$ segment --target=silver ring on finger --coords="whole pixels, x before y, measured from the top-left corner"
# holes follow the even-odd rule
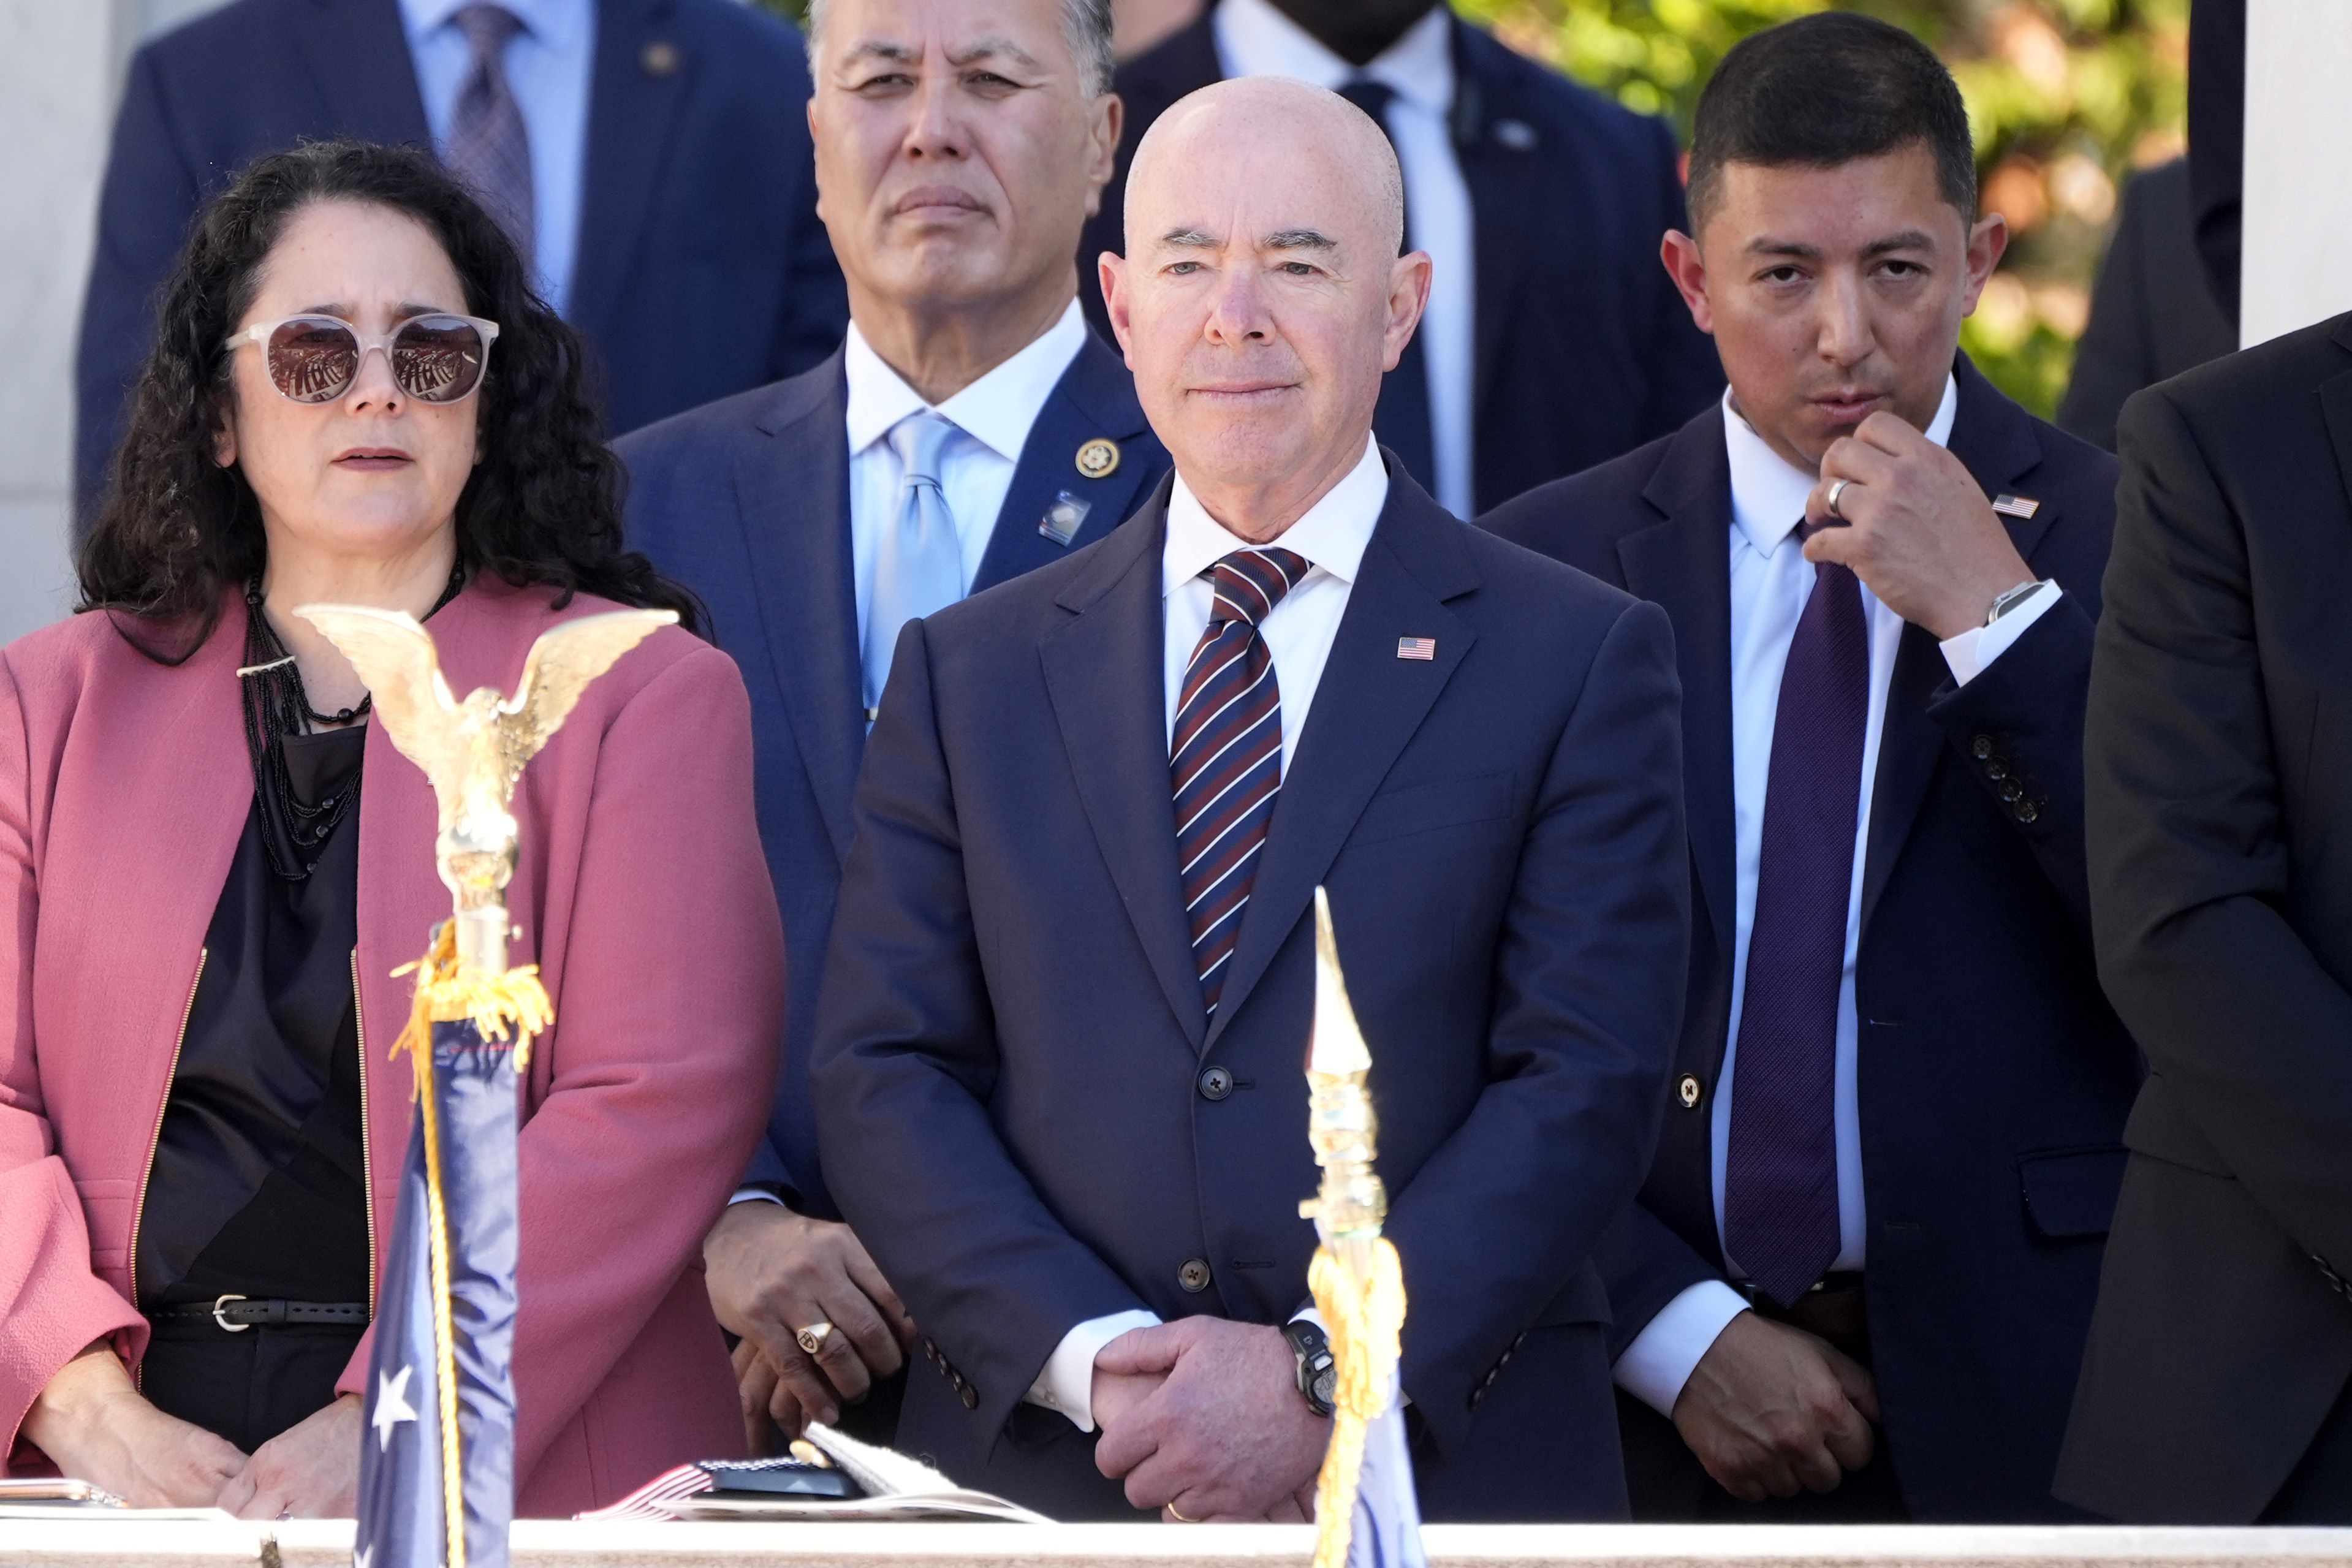
[[[1831,516],[1845,521],[1840,507],[1840,499],[1843,491],[1853,481],[1841,476],[1832,482],[1825,497],[1825,508]]]
[[[835,1325],[828,1321],[820,1321],[796,1330],[795,1338],[801,1349],[813,1357],[819,1355],[827,1340],[835,1331]]]

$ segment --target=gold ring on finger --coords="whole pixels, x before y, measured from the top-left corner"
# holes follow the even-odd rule
[[[1184,1515],[1171,1502],[1166,1505],[1167,1513],[1176,1521],[1190,1524],[1196,1524],[1202,1521]]]
[[[827,1321],[820,1321],[796,1330],[795,1340],[803,1352],[814,1357],[819,1354],[827,1340],[835,1332],[835,1325]]]

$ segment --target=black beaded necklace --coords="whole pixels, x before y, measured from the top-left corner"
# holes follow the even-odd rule
[[[247,586],[247,627],[241,678],[245,728],[257,789],[268,790],[291,841],[299,863],[286,864],[273,833],[265,831],[261,838],[273,873],[286,881],[307,881],[327,842],[357,800],[361,789],[356,779],[311,806],[303,802],[294,791],[285,758],[285,737],[310,733],[314,726],[339,727],[351,724],[373,711],[372,693],[356,705],[325,715],[310,707],[296,660],[285,649],[265,614],[258,576]],[[465,585],[464,568],[458,565],[426,618],[449,602]]]

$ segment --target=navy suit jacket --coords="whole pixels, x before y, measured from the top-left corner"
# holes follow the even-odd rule
[[[1538,485],[1598,464],[1676,428],[1722,391],[1720,363],[1708,339],[1698,331],[1658,259],[1664,232],[1687,226],[1675,145],[1664,121],[1635,114],[1531,61],[1457,17],[1452,25],[1456,73],[1454,145],[1472,199],[1475,265],[1473,392],[1475,498],[1483,512]],[[1125,100],[1126,128],[1116,174],[1080,244],[1083,298],[1098,329],[1108,336],[1096,265],[1102,251],[1123,253],[1127,167],[1144,131],[1176,99],[1223,78],[1209,11],[1192,26],[1119,68],[1115,86]]]
[[[839,353],[808,373],[661,422],[616,444],[631,475],[628,541],[698,594],[711,612],[716,641],[741,665],[753,707],[757,803],[764,849],[783,915],[791,984],[784,1061],[768,1131],[745,1179],[789,1188],[802,1212],[836,1218],[818,1165],[808,1082],[809,1049],[824,955],[852,827],[852,794],[866,735],[851,547],[845,379]],[[975,591],[1066,556],[1115,528],[1169,469],[1165,453],[1147,426],[1124,363],[1090,336],[1034,423],[974,584]],[[1066,546],[1040,530],[1042,522],[1065,492],[1087,506],[1079,530]],[[1084,477],[1074,462],[1079,446],[1099,437],[1117,443],[1121,462],[1101,479]]]
[[[1640,1180],[1678,1011],[1688,922],[1673,653],[1662,613],[1457,522],[1397,470],[1283,784],[1213,1024],[1205,1019],[1180,892],[1164,718],[1162,561],[1167,490],[1108,541],[908,627],[870,746],[820,1011],[814,1088],[832,1191],[908,1305],[940,1375],[909,1379],[898,1439],[958,1477],[1061,1517],[1132,1514],[1068,1420],[1020,1401],[1069,1328],[1132,1307],[1277,1324],[1303,1303],[1315,1234],[1297,1206],[1315,1187],[1303,1065],[1313,994],[1312,891],[1327,886],[1355,1006],[1371,1047],[1382,1174],[1410,1302],[1402,1359],[1424,1506],[1433,1517],[1622,1517],[1594,1246]],[[1400,658],[1405,636],[1434,638],[1433,659]],[[1221,1098],[1203,1081],[1212,1066],[1232,1077]]]
[[[1961,359],[1951,449],[1986,490],[2038,499],[2032,517],[2003,519],[2021,555],[2065,595],[1988,669],[1956,687],[1932,632],[1905,626],[1888,697],[1865,860],[1857,979],[1860,1116],[1868,1225],[1865,1297],[1888,1445],[1908,1507],[1922,1521],[2077,1519],[2049,1495],[2124,1161],[2120,1134],[2141,1074],[2137,1051],[2100,992],[2089,940],[2083,805],[2083,727],[2091,650],[2115,510],[2115,459],[2025,413]],[[1683,1288],[1724,1272],[1711,1193],[1710,1124],[1727,1029],[1734,947],[1734,849],[1727,534],[1732,525],[1727,457],[1719,406],[1668,439],[1512,503],[1484,526],[1662,603],[1673,618],[1682,677],[1695,924],[1689,1000],[1658,1153],[1641,1197],[1603,1249],[1620,1350]],[[1680,1455],[1691,1507],[1704,1479],[1668,1422],[1626,1399],[1629,1466]]]
[[[813,152],[803,106],[812,92],[799,36],[782,23],[734,0],[598,0],[580,229],[567,317],[586,337],[609,427],[617,432],[810,368],[837,346],[848,318],[845,289],[814,206]],[[432,142],[396,0],[238,0],[150,42],[132,58],[104,182],[78,360],[77,479],[85,506],[102,487],[121,426],[124,397],[151,349],[152,297],[173,266],[195,211],[254,159],[307,139],[343,136],[430,148]]]

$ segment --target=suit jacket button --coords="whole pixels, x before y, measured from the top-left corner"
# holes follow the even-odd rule
[[[2008,769],[2003,762],[1997,758],[1986,761],[1984,765],[1984,772],[1989,779],[1998,781],[2008,778]]]
[[[1198,1081],[1198,1091],[1202,1097],[1213,1102],[1222,1101],[1233,1092],[1234,1078],[1229,1071],[1220,1066],[1212,1066],[1202,1072]]]
[[[1196,1294],[1205,1291],[1212,1282],[1213,1273],[1209,1263],[1205,1259],[1192,1258],[1184,1261],[1177,1271],[1177,1279],[1181,1288],[1187,1292]]]
[[[2008,779],[2001,782],[1999,793],[2004,801],[2014,802],[2021,799],[2023,792],[2021,787],[2013,779]]]
[[[1686,1072],[1679,1077],[1676,1088],[1677,1098],[1684,1108],[1696,1110],[1703,1095],[1703,1086],[1696,1075]]]
[[[1973,738],[1970,748],[1972,756],[1979,759],[1990,758],[1995,748],[1990,736],[1979,735]]]
[[[961,1402],[968,1410],[976,1409],[979,1400],[978,1393],[968,1383],[959,1384],[958,1392]]]
[[[2014,811],[2015,818],[2021,823],[2030,825],[2038,819],[2038,808],[2032,801],[2023,801],[2017,805]]]

